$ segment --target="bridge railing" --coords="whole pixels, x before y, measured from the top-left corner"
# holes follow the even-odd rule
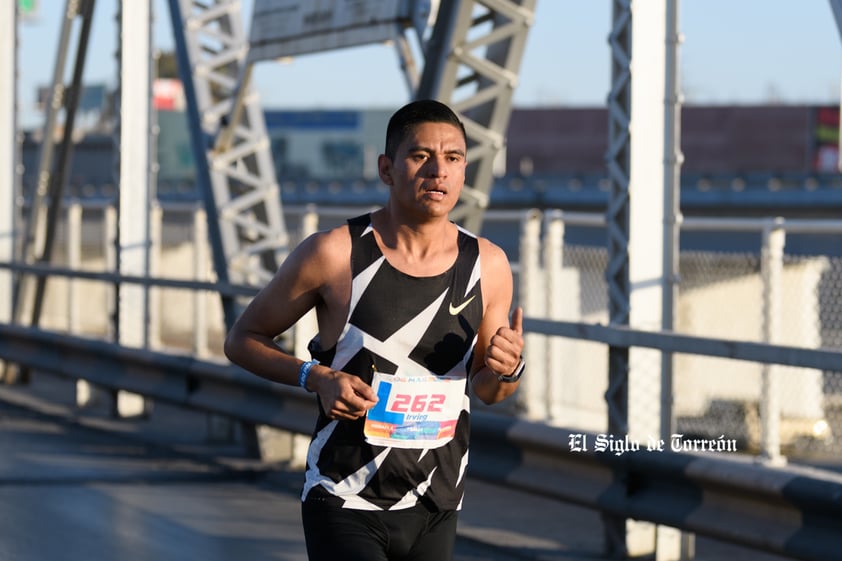
[[[682,251],[678,300],[674,303],[677,333],[769,343],[807,349],[842,348],[842,316],[836,303],[842,288],[842,260],[836,247],[842,236],[842,220],[786,220],[775,218],[687,217],[682,224],[682,234],[702,239],[692,251]],[[664,347],[663,352],[676,354],[672,405],[679,429],[704,434],[736,434],[752,449],[758,449],[765,457],[780,458],[782,449],[799,455],[836,451],[834,436],[842,427],[842,411],[838,410],[842,393],[842,362],[821,367],[769,365],[755,359],[733,360],[724,355],[675,351]],[[607,323],[606,287],[603,276],[606,254],[602,246],[572,241],[584,230],[600,233],[605,223],[603,215],[552,211],[534,211],[522,215],[523,224],[519,258],[519,299],[529,317],[576,325]],[[542,377],[532,376],[519,412],[532,419],[589,431],[604,425],[604,403],[601,397],[607,386],[607,356],[580,334],[569,332],[564,336],[532,330],[526,335],[531,369]],[[659,364],[643,364],[644,368],[657,369]]]
[[[842,478],[835,474],[794,466],[769,466],[743,455],[735,454],[729,438],[693,438],[679,434],[668,442],[637,442],[587,429],[563,428],[512,416],[492,415],[482,410],[475,411],[472,475],[545,494],[617,515],[655,522],[769,551],[807,559],[833,559],[842,544],[836,528],[842,516]],[[315,410],[312,397],[297,389],[270,384],[192,347],[180,352],[120,347],[98,337],[0,324],[0,359],[89,382],[100,387],[125,391],[257,424],[306,435],[312,429]],[[543,318],[528,313],[524,325],[528,334],[603,345],[652,348],[676,354],[725,358],[742,362],[830,371],[842,371],[841,351],[781,344],[624,329],[591,322]],[[135,278],[99,271],[4,263],[0,267],[17,271],[107,284],[140,283],[153,290],[167,288],[209,293],[218,292],[247,296],[255,291],[254,287],[225,286],[211,280]],[[500,220],[520,230],[519,220],[545,220],[541,213],[512,212],[488,213],[488,221]],[[600,216],[560,214],[567,224],[599,228]],[[348,215],[349,209],[331,211],[318,208],[323,227]],[[201,218],[185,206],[187,238],[204,239],[189,226]],[[519,284],[531,283],[517,261],[513,265]],[[835,232],[836,225],[812,223],[809,228]],[[301,219],[301,237],[318,225]],[[316,212],[311,208],[301,208],[302,218]],[[745,222],[736,226],[749,230],[757,225]],[[533,378],[541,369],[532,368]]]
[[[836,303],[842,284],[842,255],[822,255],[842,237],[841,220],[795,220],[687,217],[682,224],[683,235],[714,239],[724,251],[683,251],[677,331],[807,347],[842,346],[842,316]],[[145,284],[149,291],[148,349],[181,348],[199,357],[220,356],[224,329],[217,294],[247,297],[256,293],[257,287],[226,286],[213,280],[210,270],[203,211],[196,203],[162,202],[151,211],[150,278],[120,278],[113,248],[117,217],[107,203],[75,199],[67,207],[61,239],[65,245],[56,252],[63,267],[0,263],[17,271],[50,275],[44,327],[76,334],[94,334],[109,338],[114,311],[115,287],[124,282]],[[675,410],[679,429],[692,422],[694,432],[736,435],[768,456],[780,456],[781,433],[786,433],[785,445],[797,438],[827,454],[834,428],[842,431],[842,366],[824,369],[800,367],[798,375],[754,361],[720,361],[699,355],[677,353],[676,361]],[[589,323],[607,322],[603,214],[553,211],[488,210],[483,234],[502,247],[511,258],[517,287],[516,300],[531,318]],[[529,376],[516,402],[494,410],[592,432],[605,424],[606,355],[591,341],[532,332],[527,335]],[[366,212],[370,207],[324,207],[286,205],[293,244],[311,232],[342,223],[349,214]],[[306,343],[315,331],[314,318],[306,317],[286,336],[291,348],[306,357]],[[795,248],[804,239],[816,255],[792,257],[780,250],[782,245]],[[785,423],[779,432],[774,427],[781,419]],[[780,381],[777,388],[761,381]],[[787,399],[773,407],[782,393]]]
[[[504,484],[542,493],[616,515],[659,523],[773,552],[808,559],[833,559],[842,544],[835,526],[842,517],[842,478],[835,474],[801,467],[768,465],[746,455],[730,453],[737,447],[729,438],[690,437],[679,432],[668,442],[637,442],[591,429],[525,419],[521,416],[492,414],[478,408],[475,412],[472,475]],[[69,329],[36,330],[0,323],[0,359],[86,381],[98,387],[121,390],[239,420],[301,434],[310,432],[315,414],[313,398],[296,389],[276,386],[228,365],[199,339],[180,351],[156,347],[133,349],[111,344],[95,333],[82,338]],[[525,325],[528,335],[541,338],[548,357],[559,340],[584,344],[653,348],[683,356],[724,358],[739,362],[803,369],[783,372],[783,378],[802,386],[804,369],[820,372],[842,372],[842,355],[838,350],[760,341],[631,330],[603,325],[596,321],[550,317],[528,310]],[[601,228],[601,216],[527,211],[490,211],[485,224],[504,224],[495,236],[511,255],[518,285],[527,289],[535,280],[521,265],[525,251],[538,251],[543,257],[549,249],[572,253],[569,241],[562,243],[552,220],[560,220],[569,233],[575,228]],[[112,287],[125,282],[143,284],[151,291],[169,289],[209,295],[216,293],[249,296],[256,288],[222,285],[203,275],[200,264],[188,279],[127,277],[108,272],[114,268],[106,262],[99,270],[89,270],[69,261],[64,268],[4,263],[1,268]],[[836,235],[841,226],[829,221],[794,222],[721,219],[704,221],[687,219],[685,230],[715,226],[730,231],[790,230]],[[340,221],[355,209],[287,208],[297,214],[298,237]],[[201,210],[182,204],[180,227],[186,245],[202,244],[206,237],[194,227],[202,221]],[[546,232],[528,244],[519,243],[524,222],[539,221]],[[544,266],[538,271],[544,286],[556,286],[546,260],[541,259]],[[193,331],[207,330],[213,320],[197,312]],[[551,374],[547,369],[531,367],[530,379]],[[210,306],[196,300],[195,311]],[[540,352],[529,350],[533,364]],[[104,220],[115,219],[102,207]],[[102,234],[91,235],[101,243]]]
[[[842,474],[794,466],[769,466],[735,454],[717,453],[730,449],[728,441],[688,439],[676,434],[667,442],[635,442],[609,435],[578,431],[486,413],[474,413],[472,424],[472,460],[469,475],[624,517],[649,521],[762,550],[807,560],[826,561],[837,559],[842,542],[838,521],[842,519]],[[273,384],[249,374],[225,362],[124,347],[99,340],[0,323],[0,358],[32,369],[88,381],[99,386],[136,393],[146,397],[301,434],[311,432],[316,411],[314,397],[300,389]],[[525,329],[551,334],[584,338],[618,346],[641,346],[782,364],[824,368],[842,362],[842,352],[792,348],[571,323],[525,319]]]

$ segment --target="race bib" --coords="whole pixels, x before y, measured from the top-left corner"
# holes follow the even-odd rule
[[[372,386],[379,399],[378,404],[367,412],[364,432],[367,442],[377,445],[404,448],[436,448],[445,444],[453,438],[459,416],[463,408],[466,384],[466,379],[462,377],[441,377],[430,375],[412,376],[390,375],[375,371]]]

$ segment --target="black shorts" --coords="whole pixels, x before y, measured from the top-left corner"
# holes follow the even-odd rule
[[[458,513],[454,510],[434,512],[420,505],[409,509],[394,511],[371,511],[347,509],[312,498],[302,502],[302,518],[309,561],[423,561],[452,561]]]

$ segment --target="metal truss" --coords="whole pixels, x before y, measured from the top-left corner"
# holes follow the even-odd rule
[[[416,94],[416,98],[434,98],[448,103],[462,116],[468,137],[468,171],[460,202],[450,216],[474,232],[480,232],[484,211],[489,204],[495,161],[505,147],[505,135],[511,111],[512,99],[529,29],[533,22],[536,0],[478,0],[472,1],[442,0],[434,29],[426,45],[424,70]]]
[[[628,325],[630,317],[629,228],[630,201],[629,196],[630,170],[631,71],[631,0],[613,0],[612,28],[608,39],[611,47],[612,85],[608,98],[609,122],[608,150],[606,155],[610,188],[606,217],[608,228],[608,261],[605,273],[609,292],[609,322],[615,325]],[[627,433],[628,357],[628,348],[609,347],[609,386],[605,396],[608,402],[608,429],[617,434]]]
[[[612,27],[610,33],[612,86],[608,98],[609,127],[608,150],[606,156],[610,189],[606,215],[608,239],[608,261],[605,272],[609,296],[609,322],[613,325],[628,326],[630,319],[630,300],[631,294],[629,261],[630,201],[629,194],[631,167],[630,149],[631,95],[631,69],[632,27],[631,0],[614,0],[612,8]],[[608,346],[608,387],[605,394],[608,418],[608,432],[612,434],[628,434],[629,351],[627,347]],[[605,515],[603,519],[607,552],[611,555],[626,556],[626,523],[625,518]]]
[[[268,281],[288,251],[288,239],[263,111],[256,96],[249,91],[243,92],[243,107],[230,127],[230,140],[220,149],[214,149],[215,140],[230,114],[248,51],[248,40],[243,26],[240,0],[195,1],[191,0],[169,0],[180,75],[184,86],[198,182],[205,201],[214,266],[218,281],[261,286]],[[235,301],[223,298],[226,325],[230,328],[240,311]]]

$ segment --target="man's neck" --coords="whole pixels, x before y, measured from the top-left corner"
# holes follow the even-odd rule
[[[446,219],[436,219],[421,223],[399,222],[387,207],[372,214],[372,223],[384,253],[393,265],[412,274],[419,272],[406,271],[404,267],[415,269],[419,267],[425,270],[428,275],[431,271],[440,272],[449,268],[455,256],[455,227]]]

